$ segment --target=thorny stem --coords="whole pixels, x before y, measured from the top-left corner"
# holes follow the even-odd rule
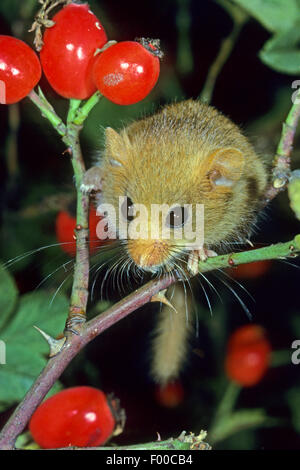
[[[68,338],[63,348],[59,354],[53,358],[49,359],[48,363],[28,392],[23,400],[18,406],[3,429],[0,435],[0,449],[13,449],[16,438],[23,430],[34,411],[71,361],[84,346],[104,331],[140,307],[148,303],[155,294],[168,287],[179,279],[174,276],[166,275],[159,279],[148,283],[87,323],[82,327],[80,335],[73,335]],[[252,250],[208,259],[205,263],[200,264],[201,270],[206,264],[206,271],[212,270],[225,265],[230,266],[230,260],[234,259],[236,265],[253,261],[267,259],[282,257],[286,257],[300,253],[300,235],[297,235],[294,239],[289,242],[274,245],[256,250]]]
[[[87,302],[88,302],[89,266],[89,247],[88,243],[89,235],[88,219],[89,215],[89,196],[80,192],[80,187],[84,173],[86,171],[79,140],[80,126],[74,125],[72,122],[68,124],[67,133],[63,140],[68,145],[70,145],[71,159],[74,173],[77,196],[76,225],[75,231],[76,241],[76,256],[73,281],[68,318],[66,324],[66,332],[71,331],[75,333],[79,332],[81,324],[85,321]],[[70,113],[75,112],[71,105]]]
[[[270,186],[266,192],[264,200],[264,204],[267,204],[279,193],[285,189],[289,181],[291,174],[290,163],[291,165],[290,155],[293,148],[293,143],[300,115],[300,91],[299,91],[287,116],[286,120],[283,124],[282,133],[273,162],[272,179]]]
[[[86,172],[79,141],[79,136],[82,126],[73,123],[80,106],[80,100],[71,100],[66,127],[40,90],[39,96],[33,91],[29,94],[29,98],[36,104],[46,118],[50,121],[53,126],[62,137],[63,142],[68,146],[74,173],[77,196],[76,228],[75,231],[76,241],[76,260],[74,270],[74,274],[69,313],[66,325],[67,331],[72,331],[77,333],[80,326],[85,319],[88,296],[89,268],[89,259],[88,238],[89,234],[88,227],[89,201],[89,197],[80,191],[80,187],[85,170]],[[82,115],[83,121],[87,116],[87,112],[83,110]]]
[[[79,335],[68,335],[67,340],[59,354],[51,358],[4,427],[0,435],[0,449],[13,449],[17,436],[22,432],[31,416],[51,388],[71,361],[82,348],[102,332],[151,300],[154,295],[176,282],[178,278],[174,275],[166,275],[155,281],[151,281],[100,315],[83,325]],[[73,288],[71,298],[70,313],[78,314],[78,308],[85,312],[88,293],[88,269],[89,263],[87,239],[88,235],[88,197],[83,195],[79,189],[81,180],[85,169],[79,143],[79,134],[81,127],[77,124],[71,123],[66,127],[42,94],[38,96],[33,90],[28,96],[41,111],[43,116],[47,118],[62,137],[64,142],[70,147],[78,197],[77,212],[77,246]],[[290,241],[254,250],[215,257],[199,263],[199,267],[202,272],[260,260],[293,257],[300,253],[300,234]],[[300,113],[300,103],[294,102],[283,129],[277,153],[281,156],[288,158],[290,154],[293,140]],[[279,165],[275,157],[274,169]],[[87,117],[87,111],[83,120]]]
[[[60,353],[56,356],[50,359],[22,401],[18,406],[3,429],[0,435],[0,449],[6,450],[14,448],[15,439],[23,430],[32,414],[53,385],[58,379],[66,367],[82,348],[98,335],[117,322],[138,308],[150,301],[156,293],[172,284],[177,279],[168,275],[156,281],[151,281],[146,285],[125,298],[109,309],[88,322],[83,326],[80,335],[73,335],[69,337]]]
[[[294,239],[289,242],[281,243],[276,244],[253,250],[245,251],[241,253],[228,254],[210,258],[206,262],[200,261],[199,264],[200,272],[204,272],[222,268],[238,266],[238,265],[258,261],[286,258],[287,257],[295,257],[300,251],[300,235],[296,235]]]

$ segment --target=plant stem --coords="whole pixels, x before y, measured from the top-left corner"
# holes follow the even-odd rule
[[[296,131],[300,116],[300,91],[299,91],[293,104],[283,125],[282,131],[276,154],[273,160],[272,180],[270,185],[266,192],[264,202],[265,206],[268,203],[279,193],[285,189],[289,181],[291,174],[291,170],[290,166],[291,162],[290,155],[293,148],[293,143]]]
[[[238,253],[222,255],[217,257],[207,259],[206,262],[200,261],[199,266],[200,272],[205,272],[210,270],[235,266],[241,264],[273,259],[279,258],[293,257],[300,253],[300,235],[296,235],[293,240],[284,243],[280,243],[257,249]]]
[[[231,32],[228,37],[223,40],[220,48],[216,58],[215,59],[208,72],[206,80],[200,95],[199,94],[199,99],[209,104],[211,102],[214,89],[216,81],[224,65],[230,56],[233,49],[236,43],[240,33],[244,25],[248,18],[248,15],[235,5],[231,5],[228,11],[231,15],[233,20],[233,28]],[[223,3],[219,2],[224,7]]]
[[[70,102],[69,110],[67,118],[67,125],[71,124],[75,118],[76,116],[77,111],[80,106],[81,102],[81,100],[75,99],[71,99]]]
[[[48,363],[26,395],[23,401],[20,403],[0,434],[0,449],[12,449],[16,438],[23,430],[34,411],[70,362],[83,347],[101,333],[140,307],[151,301],[152,297],[162,290],[167,288],[178,280],[175,276],[166,275],[156,281],[151,281],[110,308],[106,312],[102,313],[82,326],[80,335],[73,335],[68,338],[60,353],[56,356],[50,359]],[[261,259],[268,259],[285,256],[289,256],[291,252],[291,247],[294,245],[293,254],[300,251],[300,235],[297,235],[294,239],[289,242],[246,252],[212,258],[200,263],[201,270],[204,272],[203,266],[207,265],[205,271],[216,269],[219,267],[224,267],[224,259],[228,267],[228,259],[234,259],[236,264],[254,261]],[[261,252],[261,258],[258,256]]]
[[[273,367],[277,367],[289,365],[291,364],[291,351],[289,350],[277,350],[273,351],[272,350],[271,361],[271,366]]]
[[[16,438],[22,432],[31,416],[56,381],[77,353],[88,343],[105,330],[151,300],[154,295],[176,282],[178,278],[173,274],[168,274],[157,280],[151,281],[106,311],[82,326],[78,335],[69,335],[60,353],[50,359],[22,401],[18,406],[4,427],[0,435],[0,449],[13,449]],[[100,94],[96,93],[80,108],[75,103],[71,104],[69,115],[73,117],[75,109],[77,109],[76,117],[66,127],[41,92],[39,96],[33,90],[28,96],[62,137],[64,142],[68,145],[71,153],[78,199],[77,205],[76,250],[76,259],[72,292],[70,306],[70,315],[74,317],[85,313],[88,294],[89,259],[88,252],[88,213],[89,199],[81,193],[80,186],[85,169],[79,142],[79,135],[81,127],[89,112],[100,99]],[[211,258],[204,262],[200,262],[199,267],[201,272],[260,260],[296,256],[300,251],[300,235],[296,235],[292,241],[254,250]],[[278,147],[283,156],[289,156],[300,112],[300,105],[295,103],[292,108],[282,132],[282,137]],[[225,412],[228,407],[226,403]]]
[[[39,88],[40,94],[39,96],[33,89],[28,95],[29,99],[40,109],[42,116],[46,118],[52,125],[59,135],[63,137],[66,135],[67,131],[66,127],[63,122],[61,118],[57,115],[53,108],[43,95]]]
[[[99,315],[82,326],[81,334],[68,337],[66,342],[59,354],[49,360],[47,364],[25,396],[22,402],[17,407],[0,434],[0,449],[4,450],[13,449],[16,438],[22,432],[31,416],[51,388],[71,361],[83,347],[102,332],[138,308],[150,301],[153,296],[161,290],[166,288],[177,280],[174,276],[167,275],[158,280],[150,282],[109,309],[105,312]]]
[[[78,334],[86,317],[86,309],[88,300],[89,270],[89,247],[88,243],[89,237],[89,196],[81,192],[80,188],[83,176],[86,171],[79,140],[79,135],[81,127],[70,122],[67,127],[67,135],[62,139],[66,144],[70,146],[71,158],[74,173],[77,196],[76,225],[75,231],[76,241],[76,260],[75,260],[73,281],[68,318],[66,322],[66,333],[71,332]],[[79,105],[78,100],[75,102],[71,99],[68,117],[73,117]]]
[[[102,96],[98,90],[97,92],[90,97],[83,105],[82,107],[77,110],[77,112],[76,116],[73,121],[74,124],[78,125],[78,126],[83,124],[90,112],[99,101],[100,100]]]
[[[233,410],[235,406],[236,402],[241,390],[241,387],[231,380],[228,384],[224,394],[217,408],[215,415],[214,421],[212,426],[212,430],[216,426],[217,426],[219,422],[229,417]]]
[[[68,149],[71,156],[71,161],[74,173],[77,196],[76,227],[75,231],[76,239],[76,258],[69,312],[66,324],[66,332],[70,331],[74,333],[78,333],[81,325],[85,320],[88,297],[89,269],[89,249],[88,245],[89,233],[88,225],[89,205],[89,196],[84,194],[80,191],[80,187],[83,176],[86,170],[80,146],[79,137],[82,126],[72,123],[80,106],[80,100],[70,100],[70,106],[67,121],[67,126],[65,126],[43,94],[40,89],[39,96],[33,91],[28,96],[41,111],[43,116],[47,118],[62,138],[63,142],[69,147]],[[85,119],[91,106],[88,106],[84,111]],[[95,97],[92,104],[96,104]]]
[[[176,27],[177,25],[178,37],[177,56],[176,65],[178,70],[180,74],[185,75],[189,74],[193,69],[193,56],[191,46],[190,34],[191,22],[190,0],[177,0]]]

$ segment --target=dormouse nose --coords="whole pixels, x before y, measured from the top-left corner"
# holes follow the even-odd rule
[[[128,243],[128,251],[133,261],[140,267],[145,270],[150,269],[154,266],[160,266],[164,264],[167,260],[169,256],[170,250],[169,246],[168,241],[164,240],[143,240],[140,239],[136,240],[130,240]]]

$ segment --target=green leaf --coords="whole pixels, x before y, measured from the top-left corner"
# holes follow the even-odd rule
[[[266,42],[262,50],[260,51],[259,56],[264,63],[277,71],[290,74],[300,74],[300,21],[294,28],[284,33],[276,35]]]
[[[286,31],[292,28],[297,20],[300,16],[300,5],[299,0],[234,0],[234,2],[244,9],[257,20],[267,29],[272,32]]]
[[[18,18],[18,4],[17,0],[2,0],[0,4],[0,12],[5,18],[7,20],[10,22]]]
[[[1,263],[0,266],[0,303],[1,307],[0,314],[0,330],[6,322],[14,308],[18,295],[18,291],[14,280],[7,271]]]
[[[2,14],[9,23],[16,21],[24,20],[28,18],[33,18],[33,12],[36,8],[37,0],[28,0],[21,2],[18,0],[1,0],[0,5],[0,14]]]
[[[20,299],[18,310],[12,319],[4,329],[0,331],[0,337],[6,346],[6,364],[0,365],[0,407],[3,409],[21,400],[40,372],[42,368],[46,365],[48,352],[48,345],[38,332],[32,326],[36,325],[52,336],[56,336],[63,331],[65,321],[68,308],[68,301],[66,297],[61,294],[57,295],[51,305],[52,295],[48,292],[40,291],[24,295]],[[57,391],[58,384],[52,391]]]

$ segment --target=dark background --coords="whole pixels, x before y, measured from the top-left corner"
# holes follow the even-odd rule
[[[157,430],[163,437],[176,436],[184,429],[198,433],[200,429],[207,429],[226,384],[223,369],[226,341],[233,330],[249,321],[238,301],[226,287],[211,274],[210,279],[219,291],[223,304],[212,292],[208,292],[213,306],[213,317],[209,312],[199,284],[195,284],[200,335],[192,340],[192,352],[182,378],[185,394],[184,404],[171,411],[156,404],[153,392],[154,386],[149,376],[149,346],[157,308],[155,304],[138,311],[101,335],[77,357],[61,378],[66,386],[86,384],[112,391],[119,397],[128,417],[125,433],[114,440],[119,443],[132,443],[155,440]],[[103,127],[109,125],[115,128],[168,102],[184,98],[197,98],[205,81],[208,70],[218,51],[222,40],[231,31],[232,22],[229,16],[217,3],[207,0],[176,1],[164,0],[118,2],[105,0],[88,2],[105,27],[109,39],[120,41],[143,37],[160,38],[165,57],[162,63],[159,83],[149,97],[137,105],[121,107],[103,100],[92,113],[83,132],[82,145],[87,164],[91,164],[95,152],[101,148]],[[7,107],[0,106],[1,137],[0,160],[2,233],[0,257],[4,260],[55,241],[55,216],[64,206],[64,194],[72,194],[72,172],[67,156],[62,155],[64,147],[48,124],[28,100],[23,100],[16,108],[17,120]],[[260,152],[270,160],[280,137],[281,125],[291,105],[291,82],[297,78],[273,71],[259,60],[258,52],[270,35],[257,21],[251,19],[244,27],[237,44],[217,81],[212,104],[242,127]],[[292,266],[280,260],[274,261],[268,273],[256,279],[240,281],[254,298],[254,303],[234,281],[230,283],[251,311],[254,322],[264,326],[275,351],[291,350],[291,343],[300,336],[299,307],[299,272],[296,258]],[[293,412],[287,400],[287,392],[297,386],[300,391],[299,366],[292,365],[289,360],[284,366],[271,368],[260,385],[242,391],[237,406],[245,408],[265,408],[270,416],[279,417],[279,425],[264,429],[243,431],[217,444],[219,449],[300,449],[299,436],[292,424]],[[286,194],[282,194],[265,211],[265,217],[260,220],[259,231],[252,240],[259,246],[292,239],[300,227],[290,208]],[[29,257],[11,267],[21,292],[31,291],[52,271],[69,258],[58,247]],[[0,34],[17,34],[31,44],[33,36],[26,33],[31,22],[30,15],[20,20],[18,8],[0,16]],[[178,54],[182,31],[178,25],[184,14],[191,25],[186,48],[187,71]],[[61,115],[66,112],[66,101],[59,98],[42,78],[41,87]],[[42,289],[58,287],[66,275],[62,269],[43,284]],[[50,210],[42,206],[44,199],[57,194],[57,200]],[[294,167],[299,166],[299,136],[294,145]],[[17,145],[15,165],[9,168],[11,145]],[[92,307],[99,299],[97,288],[101,283],[101,275],[97,282]],[[113,301],[119,297],[109,286],[108,298]],[[24,216],[28,207],[33,209],[33,216]],[[70,283],[65,283],[63,289],[69,294]],[[11,128],[16,121],[16,135]]]

